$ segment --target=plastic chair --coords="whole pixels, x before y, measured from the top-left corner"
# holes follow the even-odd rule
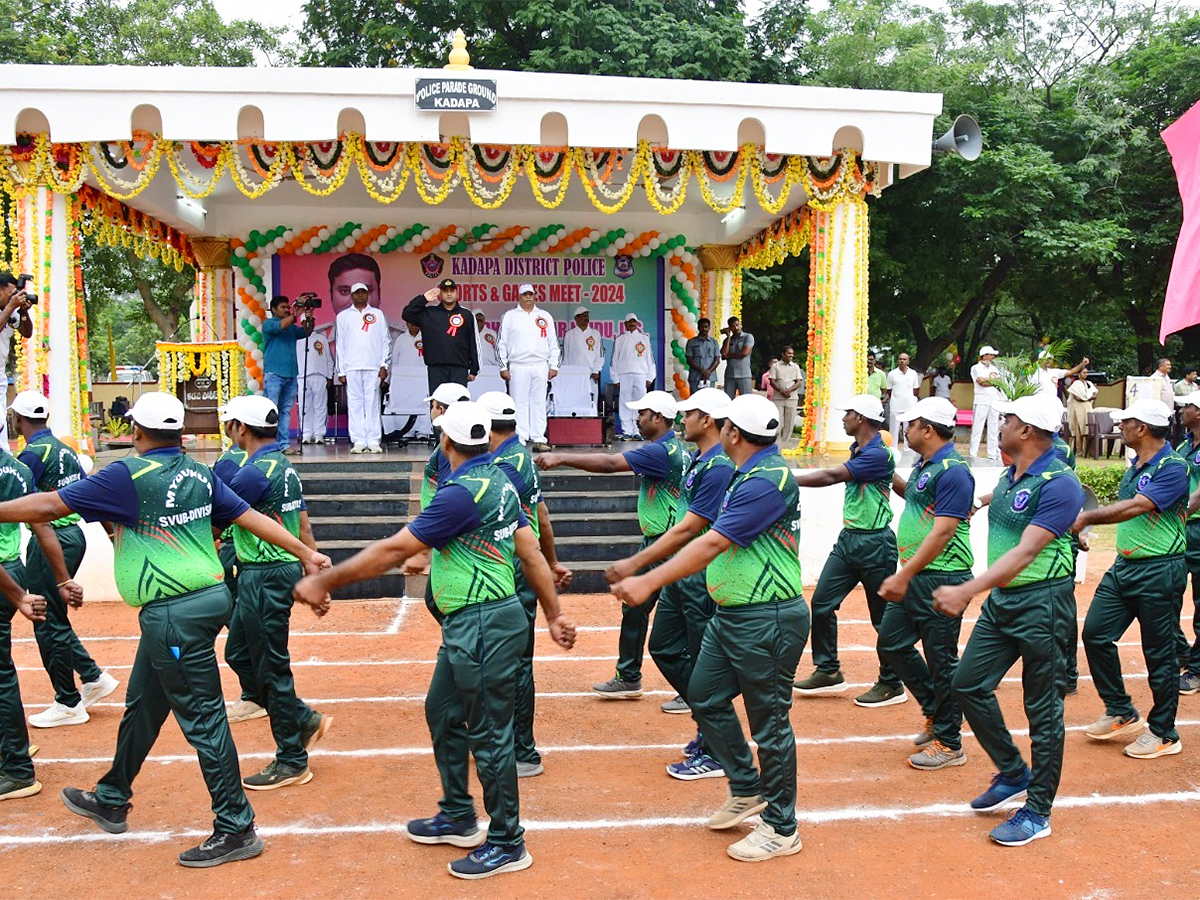
[[[1114,423],[1109,412],[1105,410],[1094,410],[1088,413],[1087,422],[1089,446],[1092,458],[1099,459],[1101,444],[1105,443],[1105,458],[1111,458],[1114,447],[1119,447],[1121,443],[1121,433]]]

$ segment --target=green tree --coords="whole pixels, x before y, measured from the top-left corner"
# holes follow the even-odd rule
[[[306,0],[301,31],[302,61],[308,65],[367,67],[402,66],[440,67],[446,60],[450,36],[458,26],[468,34],[472,64],[481,68],[677,78],[743,80],[749,77],[752,65],[740,0],[524,0],[520,3],[478,0]]]

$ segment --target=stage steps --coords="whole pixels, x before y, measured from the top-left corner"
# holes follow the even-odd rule
[[[394,533],[418,513],[424,461],[410,458],[357,460],[306,460],[302,457],[292,460],[302,478],[309,515],[318,546],[337,563],[349,558],[368,544]],[[542,473],[542,488],[551,513],[559,559],[575,573],[571,593],[606,593],[605,570],[611,562],[636,552],[641,538],[636,516],[637,482],[630,474],[594,475],[573,470],[556,470]],[[422,597],[426,586],[426,576],[405,576],[395,571],[336,592],[337,598]]]

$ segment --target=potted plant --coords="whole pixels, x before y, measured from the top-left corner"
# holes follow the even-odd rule
[[[1073,342],[1069,340],[1051,341],[1027,354],[1001,357],[995,359],[994,364],[1000,373],[994,384],[1006,400],[1011,402],[1021,397],[1037,394],[1039,384],[1037,373],[1042,363],[1063,359],[1071,350]],[[1011,465],[1011,459],[1001,450],[1001,458],[1005,465]]]
[[[101,442],[106,449],[128,449],[132,444],[131,425],[126,419],[119,417],[110,417],[103,427]]]

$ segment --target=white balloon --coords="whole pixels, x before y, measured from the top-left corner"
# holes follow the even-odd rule
[[[448,241],[442,241],[438,246],[440,251],[445,252],[449,250],[450,245]]]
[[[247,252],[246,247],[243,245],[237,247],[234,252],[236,256],[241,257],[247,257]]]
[[[515,248],[515,243],[510,240],[505,242],[504,247],[505,251],[511,252]]]
[[[520,237],[523,239],[527,239],[532,232],[529,227],[521,228]]]
[[[610,257],[615,257],[618,252],[618,248],[614,245],[609,245],[605,250],[606,255]]]
[[[684,263],[692,263],[695,257],[692,253],[688,251],[684,251],[681,256]]]
[[[410,239],[409,241],[405,241],[402,247],[403,252],[412,252],[414,245]]]
[[[330,232],[328,227],[321,227],[318,232],[318,235],[322,242],[328,239]]]
[[[660,245],[660,240],[656,237],[652,238],[648,241],[648,246],[652,249],[658,249]]]
[[[624,237],[619,237],[613,242],[612,246],[618,249],[623,249],[629,241]]]
[[[588,237],[585,237],[580,240],[579,245],[580,247],[585,249],[590,247],[592,244],[592,239]]]
[[[601,236],[601,232],[593,229],[589,234],[590,240],[594,241],[599,240]]]
[[[545,243],[549,246],[556,246],[560,243],[561,237],[557,234],[552,234],[546,238]]]

